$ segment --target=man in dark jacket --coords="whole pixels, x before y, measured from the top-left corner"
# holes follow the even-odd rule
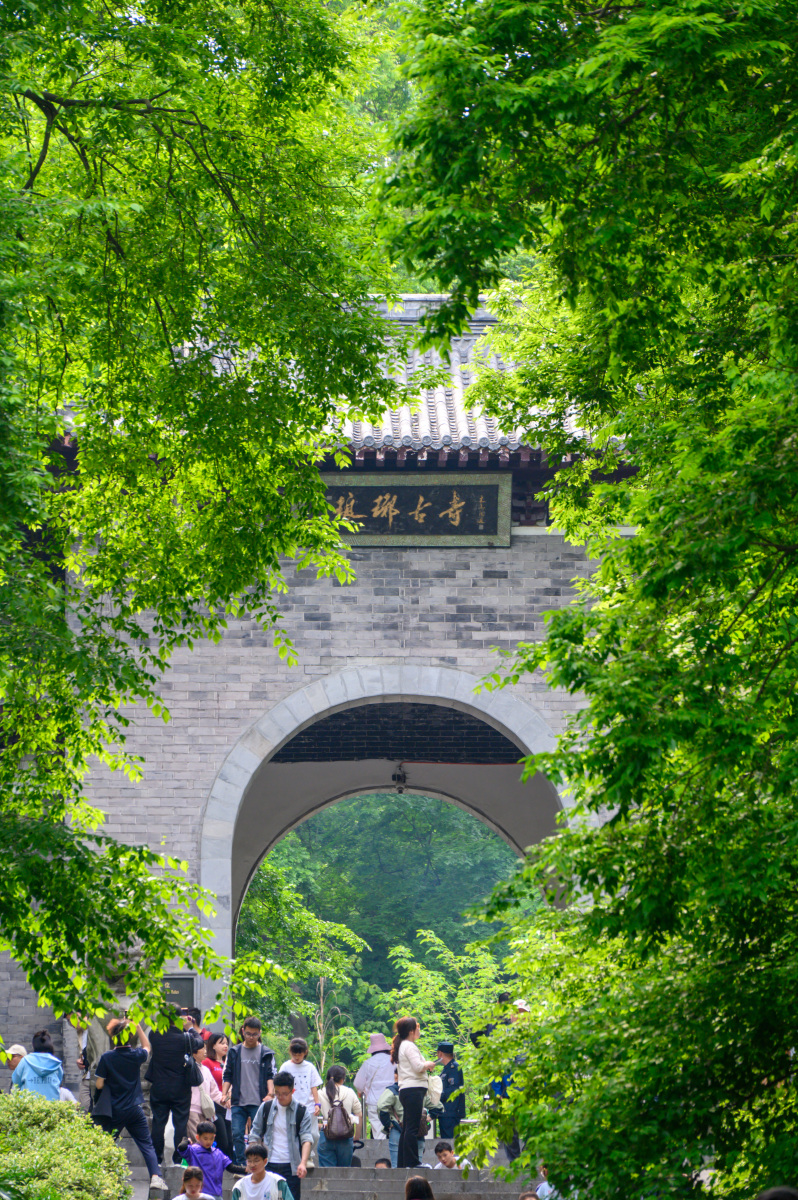
[[[233,1162],[244,1165],[244,1138],[248,1119],[254,1120],[260,1104],[274,1095],[275,1056],[271,1049],[261,1044],[261,1021],[253,1015],[244,1021],[241,1031],[243,1041],[229,1049],[223,1075],[223,1096],[231,1095],[231,1118],[233,1141]]]
[[[182,1029],[179,1014],[175,1013],[174,1020],[164,1034],[154,1031],[150,1033],[151,1059],[145,1078],[151,1083],[150,1102],[152,1113],[152,1141],[159,1163],[163,1157],[165,1128],[171,1113],[174,1130],[174,1162],[179,1163],[182,1158],[176,1149],[186,1137],[191,1097],[191,1081],[186,1064],[186,1054],[190,1055],[202,1044],[200,1039]]]
[[[441,1042],[438,1046],[438,1058],[444,1065],[441,1074],[442,1090],[441,1101],[444,1112],[438,1119],[438,1127],[441,1138],[452,1140],[456,1129],[466,1117],[465,1096],[462,1094],[456,1098],[451,1098],[454,1093],[464,1086],[463,1072],[454,1055],[454,1045],[450,1042]]]

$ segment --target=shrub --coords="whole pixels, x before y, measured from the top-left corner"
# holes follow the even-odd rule
[[[27,1200],[50,1200],[57,1195],[62,1200],[124,1200],[132,1194],[127,1182],[128,1164],[124,1151],[81,1110],[71,1103],[50,1101],[29,1092],[16,1091],[10,1094],[0,1095],[0,1169],[3,1179],[18,1179],[19,1192]]]

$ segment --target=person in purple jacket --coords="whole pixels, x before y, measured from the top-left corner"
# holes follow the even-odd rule
[[[188,1146],[183,1156],[189,1165],[200,1167],[203,1171],[205,1191],[216,1200],[222,1200],[223,1190],[223,1173],[232,1160],[218,1148],[214,1146],[216,1132],[215,1123],[208,1121],[202,1121],[196,1127],[197,1142]]]

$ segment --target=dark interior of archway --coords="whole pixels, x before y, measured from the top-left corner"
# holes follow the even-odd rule
[[[389,759],[400,761],[490,764],[517,763],[522,752],[511,740],[481,720],[469,714],[439,705],[400,702],[364,705],[339,712],[322,719],[298,733],[272,759],[279,763]]]

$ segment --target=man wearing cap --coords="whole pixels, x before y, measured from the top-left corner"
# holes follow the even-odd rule
[[[394,1083],[394,1067],[390,1058],[390,1047],[384,1035],[380,1033],[370,1034],[369,1057],[360,1068],[354,1078],[354,1087],[361,1097],[368,1114],[372,1139],[385,1140],[387,1136],[378,1112],[378,1102],[384,1090]]]
[[[447,1140],[452,1140],[457,1126],[464,1120],[466,1115],[465,1098],[463,1094],[451,1099],[452,1095],[464,1086],[463,1072],[456,1060],[453,1042],[443,1041],[438,1044],[438,1060],[444,1065],[440,1076],[442,1084],[441,1102],[443,1106],[443,1113],[438,1119],[438,1126],[440,1137]]]
[[[20,1044],[13,1044],[3,1049],[6,1056],[5,1064],[13,1073],[16,1068],[22,1059],[27,1056],[27,1051],[25,1047]]]

